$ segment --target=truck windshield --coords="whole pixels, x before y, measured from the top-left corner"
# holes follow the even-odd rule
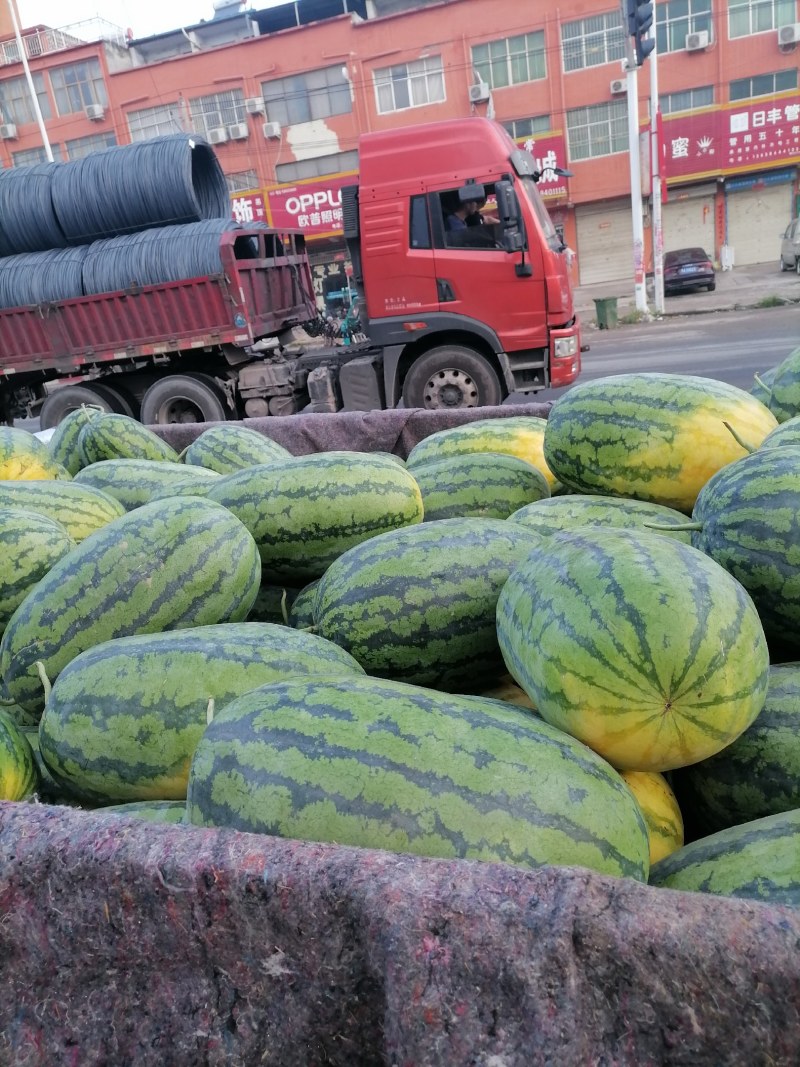
[[[520,195],[524,195],[530,203],[536,217],[539,222],[548,244],[553,251],[563,251],[563,246],[543,201],[531,176],[522,176],[517,178],[517,187],[520,191]]]

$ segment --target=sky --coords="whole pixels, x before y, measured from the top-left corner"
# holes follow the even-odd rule
[[[131,27],[134,37],[143,37],[213,18],[213,0],[151,0],[17,0],[21,28],[41,24],[56,28],[96,18],[101,18],[121,27],[124,32]],[[253,0],[247,7],[261,9],[275,6],[287,0]]]

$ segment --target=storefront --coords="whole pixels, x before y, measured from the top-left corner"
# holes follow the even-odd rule
[[[667,202],[662,206],[662,228],[664,252],[690,247],[702,247],[712,259],[717,259],[718,255],[715,221],[715,201],[717,193],[717,182],[691,185],[670,189]]]
[[[633,260],[633,227],[630,199],[625,199],[577,206],[575,210],[577,230],[577,261],[581,286],[607,281],[622,280],[633,282],[634,269]]]
[[[786,168],[754,176],[732,178],[725,182],[725,197],[727,244],[731,252],[733,264],[738,266],[773,261],[778,262],[781,237],[792,218],[794,208],[795,168]]]

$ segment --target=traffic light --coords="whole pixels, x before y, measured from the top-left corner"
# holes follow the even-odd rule
[[[638,0],[626,0],[626,10],[629,36],[633,38],[637,65],[641,66],[655,47],[655,39],[646,37],[647,32],[651,27],[653,20],[653,2],[638,2]]]

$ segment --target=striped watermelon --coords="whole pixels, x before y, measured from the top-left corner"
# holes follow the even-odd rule
[[[288,624],[297,629],[312,629],[315,625],[314,616],[318,586],[320,579],[316,579],[299,590],[294,598],[289,611]]]
[[[720,564],[746,588],[754,601],[768,637],[784,641],[795,650],[800,649],[800,549],[798,545],[798,515],[800,511],[800,445],[760,449],[720,471],[700,493],[692,516],[698,527],[693,536],[693,544]]]
[[[634,531],[585,527],[544,540],[542,548],[513,571],[500,596],[497,611],[498,639],[510,673],[531,696],[543,719],[579,738],[620,769],[662,771],[696,762],[721,750],[748,727],[764,705],[768,676],[767,643],[756,611],[744,588],[704,554],[673,539]]]
[[[104,413],[104,409],[98,406],[82,405],[66,414],[54,429],[47,443],[47,447],[53,459],[65,468],[73,477],[83,467],[78,446],[78,437],[84,425]]]
[[[339,647],[315,636],[270,623],[230,623],[120,638],[93,647],[72,660],[55,681],[39,727],[41,752],[54,778],[70,795],[102,801],[185,798],[190,759],[210,717],[232,699],[261,685],[291,677],[335,673],[364,673],[355,660]]]
[[[35,512],[61,524],[74,542],[79,543],[88,536],[125,514],[125,510],[119,502],[102,491],[75,482],[23,481],[0,481],[0,509],[12,508]]]
[[[556,480],[544,457],[543,448],[547,420],[533,416],[511,416],[503,419],[485,419],[435,432],[424,438],[411,449],[407,459],[407,466],[412,470],[423,464],[452,456],[483,452],[500,453],[518,457],[536,467],[545,477],[550,488]]]
[[[182,824],[185,820],[185,801],[141,801],[109,806],[99,809],[99,814],[106,814],[131,817],[148,822],[174,824]]]
[[[761,402],[736,387],[711,379],[678,374],[630,373],[580,383],[557,399],[546,423],[544,455],[558,480],[577,492],[637,498],[690,512],[701,488],[717,470],[746,453],[724,424],[729,423],[741,438],[756,447],[777,424],[775,418]]]
[[[217,479],[206,495],[232,511],[249,529],[259,547],[267,581],[299,586],[321,576],[333,560],[351,547],[386,530],[422,522],[423,510],[420,490],[411,473],[388,458],[363,453],[334,451],[293,458],[279,464],[255,466]]]
[[[113,413],[105,413],[89,421],[82,428],[78,436],[77,445],[82,467],[108,459],[130,458],[177,462],[179,453],[152,431],[130,416]]]
[[[521,709],[476,697],[456,697],[396,682],[352,675],[338,678],[296,679],[261,687],[228,704],[207,727],[192,761],[187,798],[187,819],[196,825],[223,826],[280,836],[439,857],[497,861],[528,867],[551,863],[583,866],[614,875],[645,879],[648,866],[647,834],[634,798],[619,776],[590,750]]]
[[[510,675],[506,674],[495,681],[495,683],[479,695],[484,698],[497,699],[536,711],[533,703],[528,694],[514,682]]]
[[[320,581],[314,612],[317,633],[347,649],[370,674],[451,691],[477,692],[502,673],[502,660],[497,640],[495,617],[498,596],[511,570],[540,544],[540,537],[521,526],[499,520],[466,518],[437,521],[383,533],[349,550],[332,563]]]
[[[650,864],[652,865],[682,847],[684,843],[684,828],[682,814],[675,794],[664,776],[658,772],[646,771],[623,771],[621,776],[631,790],[639,805],[648,831]]]
[[[583,526],[602,526],[644,530],[651,522],[663,527],[658,531],[685,543],[691,543],[691,531],[685,529],[686,515],[671,508],[645,501],[619,497],[609,497],[585,494],[571,494],[538,501],[522,507],[509,516],[510,521],[523,524],[544,537]],[[676,526],[674,533],[667,530],[668,526]]]
[[[54,564],[75,547],[75,543],[61,524],[55,520],[23,508],[0,508],[0,636],[14,612],[30,590],[51,568]]]
[[[800,807],[800,662],[770,666],[766,701],[760,714],[741,736],[718,754],[674,774],[675,787],[688,810],[690,805],[695,823],[705,834],[770,815]]]
[[[210,469],[219,474],[229,474],[247,467],[273,463],[292,458],[292,453],[266,435],[247,427],[227,424],[209,427],[190,443],[182,454],[183,464]]]
[[[760,448],[765,448],[782,447],[786,445],[800,446],[800,415],[793,417],[782,423],[775,429],[768,434],[761,444]]]
[[[63,794],[61,788],[52,776],[41,755],[39,744],[38,721],[37,715],[34,729],[25,727],[24,733],[32,751],[37,777],[36,794],[41,801],[62,804],[72,803]]]
[[[768,403],[769,408],[780,423],[800,414],[800,347],[796,347],[776,368],[770,386],[770,393]]]
[[[0,674],[10,697],[31,712],[44,708],[45,694],[40,671],[52,682],[70,661],[87,649],[112,638],[245,619],[257,593],[260,577],[259,554],[250,534],[230,512],[212,502],[193,497],[151,503],[127,514],[86,539],[51,569],[30,592],[10,620],[0,643]]]
[[[71,475],[67,469],[55,461],[46,444],[29,432],[0,424],[0,480],[59,480],[70,481]]]
[[[153,500],[178,495],[204,495],[207,487],[219,475],[202,467],[186,468],[172,461],[121,458],[99,461],[86,466],[76,474],[74,481],[79,484],[92,486],[101,490],[119,501],[125,510],[129,511]]]
[[[543,474],[529,463],[514,456],[495,453],[470,453],[452,456],[413,467],[413,474],[421,490],[426,521],[470,516],[503,519],[525,505],[549,496],[549,486]]]
[[[690,843],[653,866],[650,875],[651,885],[679,890],[701,892],[757,900],[773,904],[800,906],[800,808],[735,826]]]
[[[35,792],[37,781],[36,768],[32,751],[23,730],[0,708],[0,801],[17,801],[25,799]]]

